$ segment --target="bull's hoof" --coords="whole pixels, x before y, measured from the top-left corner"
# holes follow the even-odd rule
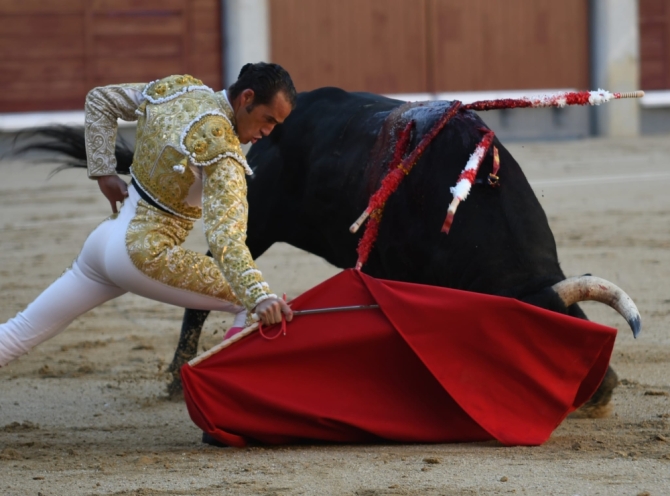
[[[172,381],[168,384],[167,389],[168,399],[171,401],[178,401],[183,400],[183,390],[182,383],[180,377],[174,377]]]
[[[202,442],[209,445],[217,447],[228,447],[228,446],[220,442],[210,435],[205,432],[203,432],[202,437]]]
[[[610,403],[613,391],[618,386],[618,374],[609,366],[606,374],[598,389],[590,399],[580,408],[570,415],[571,418],[603,418],[607,417],[611,414],[612,408]]]
[[[183,392],[180,371],[182,366],[190,361],[195,356],[195,352],[192,353],[176,350],[173,360],[167,370],[172,375],[172,380],[167,389],[168,396],[170,400],[179,400],[183,399]]]
[[[183,399],[183,390],[180,372],[181,365],[177,363],[177,360],[174,360],[170,368],[168,369],[172,377],[172,381],[168,384],[167,389],[168,399],[173,401],[177,401]]]

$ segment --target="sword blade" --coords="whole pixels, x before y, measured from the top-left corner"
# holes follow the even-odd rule
[[[325,313],[343,312],[352,311],[374,309],[378,309],[379,305],[374,304],[372,305],[357,305],[353,306],[333,307],[316,309],[300,310],[293,311],[293,315],[309,315]]]

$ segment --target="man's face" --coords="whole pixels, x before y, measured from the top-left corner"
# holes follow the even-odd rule
[[[255,143],[262,138],[269,135],[276,125],[283,123],[290,113],[292,109],[283,92],[281,91],[277,93],[268,105],[256,105],[252,107],[254,95],[253,90],[247,89],[242,92],[239,96],[239,105],[234,105],[237,131],[241,144],[251,143]]]

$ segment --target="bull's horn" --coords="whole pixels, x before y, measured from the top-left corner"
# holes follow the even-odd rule
[[[631,328],[635,338],[637,337],[641,329],[641,318],[638,310],[632,299],[620,288],[611,282],[601,278],[588,275],[572,277],[553,285],[552,288],[559,296],[567,307],[577,302],[591,300],[607,304],[619,312],[626,320]]]

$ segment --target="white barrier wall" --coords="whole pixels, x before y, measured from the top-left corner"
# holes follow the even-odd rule
[[[640,88],[639,67],[640,62],[638,0],[592,0],[592,55],[591,60],[593,89],[601,88],[614,92],[634,91]],[[596,134],[607,136],[634,136],[640,134],[640,105],[637,99],[618,101],[612,104],[600,106],[594,110]]]
[[[247,63],[266,62],[270,60],[270,37],[268,0],[222,0],[222,9],[224,32],[224,41],[225,64],[224,83],[226,87],[235,82],[242,66]]]

